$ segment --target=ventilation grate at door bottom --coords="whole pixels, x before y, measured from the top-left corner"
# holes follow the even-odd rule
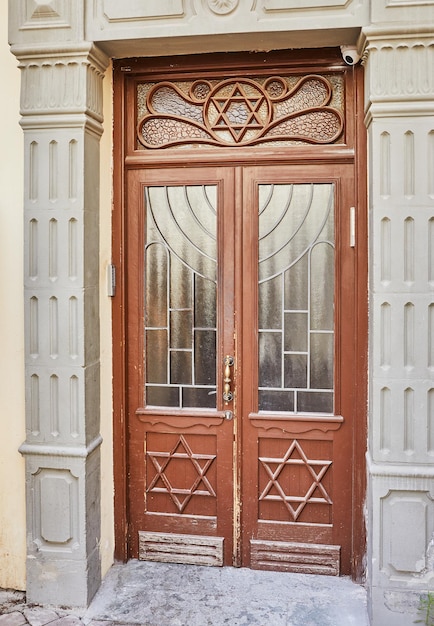
[[[220,537],[199,536],[183,534],[171,534],[139,531],[139,559],[142,560],[162,562],[212,566],[223,566],[223,545],[224,539]]]
[[[338,576],[340,572],[340,546],[270,541],[251,540],[251,565],[252,569],[283,571],[298,573],[332,575]]]

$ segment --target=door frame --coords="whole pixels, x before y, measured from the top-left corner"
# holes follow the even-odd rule
[[[137,150],[132,140],[135,124],[133,115],[127,115],[127,111],[134,110],[131,85],[137,77],[145,75],[160,80],[162,76],[176,77],[182,75],[196,76],[205,71],[235,76],[261,72],[272,75],[284,68],[300,73],[321,73],[336,71],[343,73],[345,78],[345,134],[343,143],[323,146],[300,146],[285,148],[222,148],[215,151],[188,151],[188,158],[191,163],[209,165],[224,161],[233,165],[299,164],[308,163],[326,164],[331,162],[353,164],[355,172],[356,252],[355,265],[356,331],[354,339],[357,358],[355,401],[353,448],[353,523],[352,578],[357,581],[364,580],[366,541],[364,506],[366,491],[365,457],[367,440],[368,299],[367,295],[368,259],[366,132],[363,115],[363,68],[359,66],[348,67],[343,62],[338,48],[292,52],[202,55],[197,57],[156,58],[150,68],[145,59],[122,59],[114,63],[114,152],[112,234],[112,261],[116,269],[116,291],[112,301],[113,357],[113,421],[115,556],[117,560],[126,561],[128,553],[128,519],[127,482],[128,477],[126,400],[128,391],[126,325],[125,249],[127,244],[125,229],[125,173],[127,169],[153,168],[163,166],[182,166],[187,153],[171,150],[146,152]]]

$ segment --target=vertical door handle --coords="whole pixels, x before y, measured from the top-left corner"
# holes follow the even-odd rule
[[[224,377],[223,396],[223,400],[227,403],[233,401],[233,393],[231,390],[231,368],[234,364],[234,357],[230,356],[231,355],[226,355],[224,359]]]

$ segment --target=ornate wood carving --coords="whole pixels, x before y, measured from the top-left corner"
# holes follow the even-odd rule
[[[193,496],[209,497],[216,498],[216,492],[211,478],[207,473],[216,458],[216,453],[196,453],[184,435],[179,435],[170,450],[147,450],[146,455],[152,464],[152,471],[149,467],[148,478],[149,482],[146,489],[147,494],[167,494],[175,505],[177,513],[183,513]],[[156,437],[148,436],[149,440],[156,442]]]
[[[295,143],[328,144],[337,142],[342,136],[344,125],[342,100],[338,85],[325,77],[317,75],[307,75],[294,81],[288,78],[275,76],[264,79],[234,78],[223,80],[199,80],[189,83],[164,82],[138,85],[138,109],[140,117],[137,128],[137,135],[140,145],[151,150],[183,145],[201,144],[217,146],[240,146],[266,144],[290,145]]]
[[[330,459],[309,458],[305,448],[306,444],[295,439],[289,442],[289,446],[283,454],[275,455],[259,456],[259,462],[261,481],[259,497],[259,503],[283,503],[290,522],[300,521],[302,512],[311,505],[333,505],[332,499],[323,480],[332,464]],[[308,518],[303,518],[303,522],[325,522],[322,511],[319,515],[315,507]],[[271,509],[262,509],[261,519],[270,519]],[[267,441],[261,440],[262,444],[266,447]]]

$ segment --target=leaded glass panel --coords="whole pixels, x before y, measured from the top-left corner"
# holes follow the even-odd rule
[[[330,183],[298,184],[259,185],[259,296],[258,309],[259,331],[259,411],[333,413],[334,369],[334,185]]]
[[[216,316],[217,294],[216,287],[217,265],[216,234],[217,229],[216,186],[180,185],[151,187],[145,189],[146,218],[145,259],[145,362],[146,381],[145,403],[152,406],[211,408],[216,407]]]

